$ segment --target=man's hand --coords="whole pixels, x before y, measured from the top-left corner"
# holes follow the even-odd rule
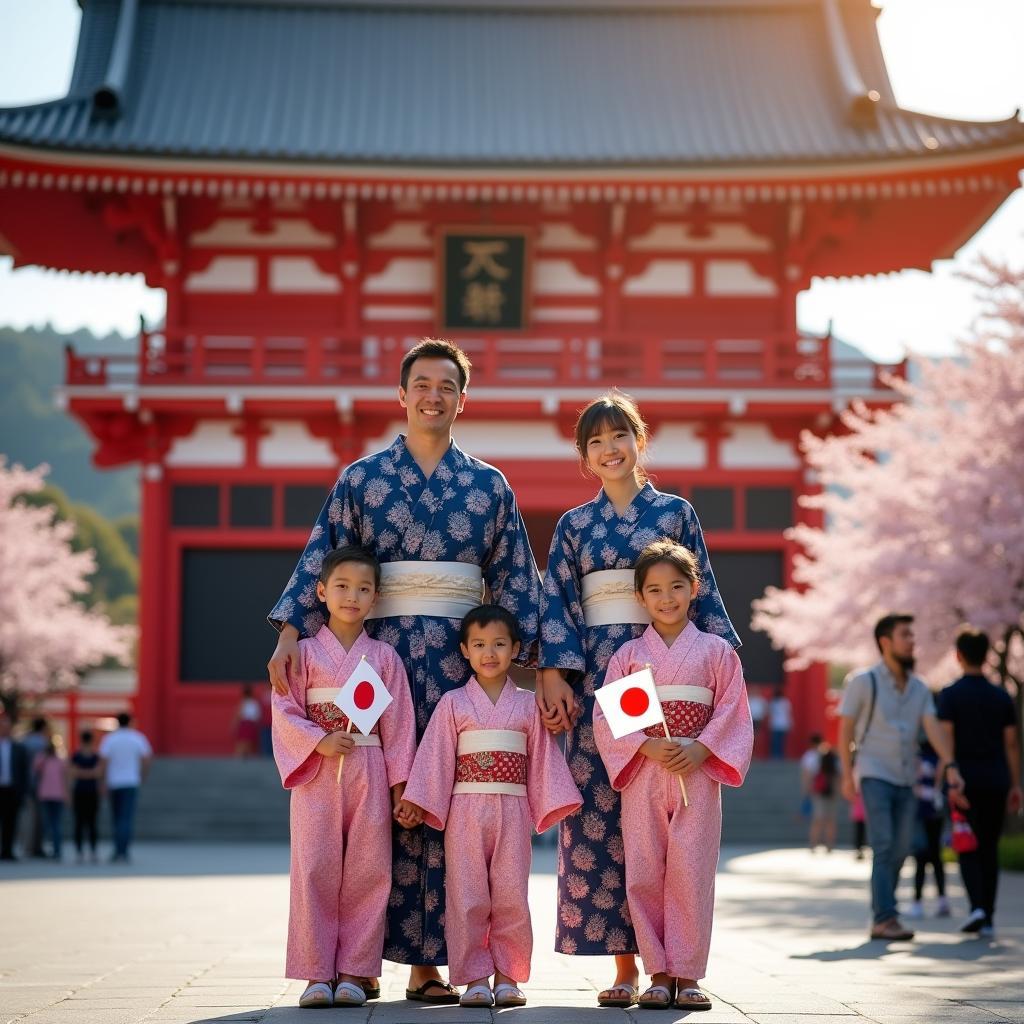
[[[950,803],[961,810],[969,810],[970,804],[965,794],[965,782],[956,767],[947,767],[944,774]]]
[[[1020,814],[1024,808],[1024,792],[1020,786],[1016,785],[1010,789],[1007,800],[1007,811],[1011,814]]]
[[[570,731],[579,715],[573,689],[565,680],[560,670],[553,668],[542,668],[537,671],[536,699],[545,728],[553,734]]]
[[[327,734],[316,746],[315,751],[327,757],[339,757],[347,755],[354,749],[355,741],[350,734],[338,731]]]
[[[841,781],[841,792],[844,799],[849,803],[853,803],[856,799],[859,789],[857,785],[855,777],[850,773],[843,773]]]
[[[400,799],[396,805],[393,812],[393,816],[400,826],[407,829],[412,829],[422,824],[423,820],[423,809],[404,799]]]
[[[298,643],[298,631],[291,624],[286,624],[280,632],[278,642],[274,652],[267,666],[271,684],[275,693],[285,697],[289,692],[289,686],[287,674],[289,668],[296,673],[300,667]]]

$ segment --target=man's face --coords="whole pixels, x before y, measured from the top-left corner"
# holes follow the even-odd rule
[[[409,368],[408,389],[399,388],[400,405],[406,409],[408,423],[411,430],[431,434],[449,432],[456,417],[463,409],[466,396],[461,390],[458,367],[452,360],[438,357],[423,357],[414,361]]]
[[[891,655],[897,662],[911,668],[914,663],[915,641],[913,629],[911,623],[897,623],[893,630],[892,636],[888,642]],[[887,638],[882,638],[883,645]]]

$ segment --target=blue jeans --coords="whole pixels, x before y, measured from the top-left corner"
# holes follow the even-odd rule
[[[64,802],[52,800],[40,800],[39,804],[42,814],[44,835],[50,841],[53,857],[60,860],[62,849]]]
[[[861,779],[861,792],[864,805],[868,842],[873,852],[871,883],[873,922],[879,924],[897,916],[896,889],[902,865],[910,850],[916,811],[916,803],[911,786],[899,786],[877,778]]]
[[[137,787],[119,787],[110,789],[111,805],[113,820],[115,855],[127,857],[132,837],[136,800],[138,791]]]
[[[788,730],[776,730],[772,729],[770,736],[770,755],[772,759],[783,759],[785,755],[786,740],[788,735]]]

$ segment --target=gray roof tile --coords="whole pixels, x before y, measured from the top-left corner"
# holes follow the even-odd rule
[[[1024,144],[1024,127],[1014,119],[986,124],[948,120],[898,109],[892,97],[867,0],[841,2],[842,20],[866,86],[879,92],[876,124],[857,124],[836,68],[820,2],[724,0],[715,5],[684,0],[612,5],[602,0],[508,4],[450,0],[448,4],[390,3],[141,0],[133,35],[130,66],[116,117],[95,116],[92,93],[105,80],[120,6],[117,0],[89,0],[84,9],[78,55],[68,97],[52,103],[0,110],[0,141],[28,146],[148,156],[370,164],[567,167],[582,166],[685,167],[869,161],[967,152]]]

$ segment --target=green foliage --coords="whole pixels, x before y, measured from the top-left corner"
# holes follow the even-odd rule
[[[71,343],[80,353],[127,352],[136,344],[115,334],[100,339],[85,330],[64,336],[49,328],[19,330],[0,326],[0,385],[5,399],[0,405],[0,451],[8,456],[9,462],[34,467],[44,462],[51,467],[51,480],[58,482],[74,500],[88,503],[107,516],[130,516],[138,513],[139,503],[138,469],[134,467],[118,470],[99,470],[90,463],[94,443],[84,427],[54,405],[53,390],[64,382],[64,345]]]
[[[1001,869],[1013,871],[1024,871],[1024,834],[1002,836],[999,846],[999,861]]]
[[[50,504],[56,507],[58,519],[74,521],[76,530],[72,543],[73,551],[93,549],[97,562],[97,570],[90,579],[92,589],[86,604],[102,603],[115,624],[132,624],[136,621],[139,569],[138,560],[122,533],[116,526],[90,506],[71,502],[61,489],[50,483],[42,491],[22,497],[27,503],[39,506]]]

